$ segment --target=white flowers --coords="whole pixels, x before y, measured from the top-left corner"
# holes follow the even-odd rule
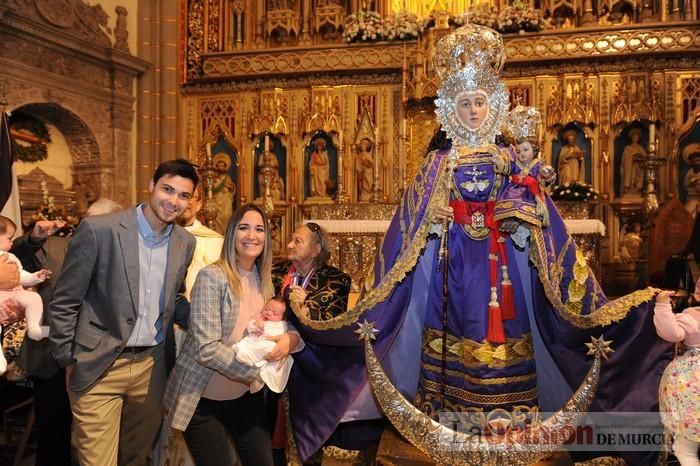
[[[343,37],[346,42],[393,40],[411,40],[416,39],[428,28],[434,26],[436,20],[432,15],[419,19],[415,14],[404,11],[397,12],[384,19],[375,10],[350,15],[346,17],[343,33]],[[544,29],[545,23],[541,10],[534,9],[520,0],[516,0],[512,5],[506,6],[500,13],[497,8],[484,3],[473,4],[464,14],[450,16],[449,24],[456,27],[469,23],[483,25],[497,30],[502,33],[530,31],[538,31]]]
[[[566,183],[553,187],[551,195],[552,199],[556,201],[593,201],[597,200],[599,194],[591,185],[578,182],[574,182],[572,183]]]
[[[505,33],[531,31],[538,31],[544,29],[545,24],[542,12],[538,9],[534,9],[521,1],[517,0],[513,3],[505,7],[498,15],[497,24],[496,29],[500,32]]]
[[[401,12],[393,14],[384,20],[375,10],[370,12],[350,15],[346,18],[343,37],[346,42],[389,40],[410,40],[418,38],[423,29],[419,26],[417,17],[414,13]]]

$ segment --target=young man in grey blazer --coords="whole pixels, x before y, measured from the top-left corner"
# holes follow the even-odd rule
[[[81,466],[147,465],[147,457],[155,442],[162,419],[162,400],[166,375],[175,361],[173,322],[186,326],[190,307],[183,295],[185,275],[193,254],[195,243],[193,236],[174,223],[186,208],[198,181],[196,170],[189,161],[179,159],[162,163],[156,170],[149,187],[150,197],[147,202],[114,214],[87,218],[81,222],[70,244],[50,308],[50,340],[56,362],[66,369],[69,395],[74,418],[74,435]]]

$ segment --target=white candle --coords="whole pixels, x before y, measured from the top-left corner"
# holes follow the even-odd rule
[[[378,176],[378,170],[379,156],[378,149],[379,141],[378,132],[378,128],[375,128],[375,133],[374,154],[375,158],[374,163],[374,172],[375,180]]]
[[[653,123],[651,123],[649,129],[649,140],[650,144],[654,144],[655,142],[655,124]]]
[[[269,152],[269,135],[266,134],[265,137],[264,144],[264,148],[265,152]]]
[[[406,134],[407,122],[405,118],[402,120],[401,137],[404,138],[405,138]]]

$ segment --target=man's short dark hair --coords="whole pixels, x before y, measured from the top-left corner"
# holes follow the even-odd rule
[[[181,158],[163,162],[156,169],[153,176],[153,181],[155,185],[162,176],[178,176],[189,179],[193,182],[195,189],[199,180],[195,166],[189,161]]]

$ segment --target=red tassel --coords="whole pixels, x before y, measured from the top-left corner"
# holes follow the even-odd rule
[[[487,341],[491,343],[501,344],[506,342],[506,340],[502,320],[500,307],[497,305],[489,305],[488,318]]]
[[[514,320],[516,317],[514,297],[513,289],[511,283],[503,281],[501,284],[501,311],[503,320]]]

